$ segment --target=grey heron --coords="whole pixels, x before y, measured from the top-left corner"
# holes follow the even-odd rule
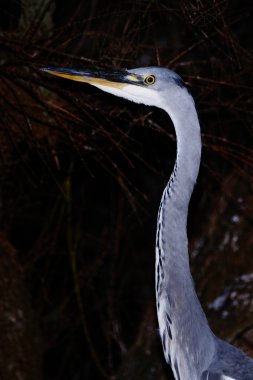
[[[166,111],[174,124],[177,141],[177,149],[176,160],[173,171],[163,193],[158,213],[156,239],[156,299],[159,328],[165,359],[171,367],[176,380],[253,380],[253,360],[247,356],[240,350],[215,336],[211,330],[195,290],[189,266],[188,241],[186,228],[189,203],[198,174],[201,157],[201,137],[198,117],[193,99],[180,76],[167,68],[153,67],[139,68],[130,70],[108,71],[77,70],[65,68],[57,68],[50,67],[41,69],[51,74],[77,81],[88,83],[106,92],[135,102],[158,107]]]

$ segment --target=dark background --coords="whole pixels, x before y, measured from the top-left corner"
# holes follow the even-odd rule
[[[253,355],[253,195],[253,130],[252,126],[253,92],[252,70],[253,62],[252,1],[110,1],[11,0],[0,2],[0,76],[0,230],[0,380],[69,379],[174,379],[169,367],[165,364],[157,329],[154,284],[154,247],[157,212],[162,191],[173,167],[176,146],[173,126],[163,111],[131,103],[103,93],[89,86],[52,77],[39,71],[39,67],[52,66],[86,68],[129,68],[152,65],[168,67],[181,75],[195,98],[202,128],[203,152],[200,173],[190,207],[188,231],[192,271],[197,291],[214,332]]]

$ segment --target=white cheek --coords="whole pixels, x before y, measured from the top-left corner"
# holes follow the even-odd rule
[[[111,87],[104,85],[94,85],[98,88],[108,93],[127,99],[136,103],[139,103],[152,106],[159,106],[159,104],[161,104],[159,100],[159,94],[154,90],[145,87],[130,85],[125,85],[125,86],[121,88]]]
[[[126,98],[133,101],[137,103],[140,103],[148,105],[154,105],[158,104],[159,100],[159,96],[157,92],[148,87],[134,86],[130,85],[126,85],[123,90],[126,95]]]

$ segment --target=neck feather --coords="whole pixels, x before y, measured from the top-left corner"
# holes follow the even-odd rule
[[[180,367],[180,379],[188,378],[191,364],[201,357],[201,365],[205,366],[205,362],[209,361],[210,357],[205,357],[206,345],[213,341],[213,337],[195,291],[190,271],[189,264],[187,230],[187,219],[189,202],[198,175],[201,153],[201,142],[199,122],[192,97],[187,92],[184,110],[178,109],[165,108],[172,120],[175,128],[177,140],[177,156],[173,172],[163,194],[158,214],[156,246],[156,285],[158,317],[164,352],[166,360],[171,364],[175,377],[179,377],[177,372]],[[188,354],[194,350],[196,357],[191,359]],[[191,368],[191,379],[195,379],[194,374],[195,369]],[[195,344],[195,350],[190,349],[191,344]],[[211,348],[208,353],[214,353]]]

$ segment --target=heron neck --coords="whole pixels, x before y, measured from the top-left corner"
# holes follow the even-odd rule
[[[161,202],[160,211],[158,217],[158,226],[160,224],[160,232],[162,239],[160,237],[161,248],[166,251],[166,261],[178,264],[186,271],[185,275],[190,275],[188,249],[187,226],[188,209],[190,200],[199,170],[201,155],[201,139],[199,122],[195,108],[193,103],[191,108],[186,115],[175,117],[173,113],[169,112],[175,128],[177,141],[177,151],[176,160],[172,174],[164,190]]]
[[[187,115],[182,112],[175,113],[167,110],[174,124],[177,140],[177,152],[176,161],[173,172],[163,194],[158,215],[156,249],[156,284],[158,317],[161,337],[166,336],[166,331],[170,330],[171,339],[163,347],[167,362],[176,361],[180,368],[190,368],[193,361],[187,353],[192,352],[191,346],[194,342],[196,359],[201,358],[202,365],[208,363],[213,352],[211,348],[206,355],[206,344],[212,345],[213,336],[195,291],[190,271],[188,250],[187,227],[188,206],[198,174],[201,155],[201,140],[199,123],[193,100],[187,109]],[[187,364],[178,362],[178,355],[181,361],[187,361]],[[193,368],[191,379],[195,379]],[[187,373],[182,378],[189,378]],[[178,114],[183,115],[177,118]]]

